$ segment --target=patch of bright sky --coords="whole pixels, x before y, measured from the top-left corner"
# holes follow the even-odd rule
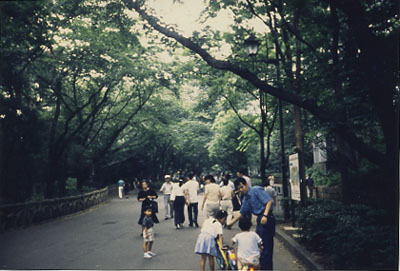
[[[189,38],[191,37],[194,31],[199,31],[208,25],[211,29],[223,32],[232,32],[230,25],[233,24],[233,14],[227,10],[221,10],[216,17],[208,19],[205,23],[200,23],[200,18],[201,12],[205,9],[206,5],[203,0],[182,0],[183,4],[172,0],[148,0],[147,5],[154,10],[156,17],[160,19],[161,22],[172,26],[182,35]],[[186,106],[194,106],[202,92],[199,88],[200,87],[189,84],[185,84],[182,89],[183,89],[182,97]],[[222,45],[211,52],[208,52],[218,59],[223,59],[231,53],[230,46],[227,44],[220,44]],[[267,31],[265,25],[257,19],[253,19],[244,23],[246,28],[253,29],[257,32],[263,32]],[[159,59],[166,62],[172,61],[173,57],[166,52],[161,54]],[[247,111],[247,113],[257,111],[257,106],[251,104],[250,107]],[[142,41],[146,44],[146,39]],[[178,57],[182,59],[183,55]]]
[[[233,14],[227,10],[223,10],[219,11],[216,17],[208,19],[205,23],[201,23],[199,19],[202,11],[205,9],[206,5],[203,0],[182,0],[183,3],[179,3],[173,0],[151,0],[146,4],[155,11],[155,15],[164,23],[175,26],[179,33],[186,37],[190,37],[194,31],[199,31],[208,25],[211,29],[223,32],[232,32],[230,26],[233,22]],[[230,46],[227,44],[221,44],[221,46],[210,52],[213,56],[219,59],[223,59],[231,53]],[[258,32],[266,31],[265,26],[258,20],[252,20],[246,23],[246,27],[255,29]],[[171,58],[166,53],[165,55],[166,59]]]

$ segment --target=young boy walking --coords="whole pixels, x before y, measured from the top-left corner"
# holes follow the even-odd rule
[[[154,237],[153,227],[154,223],[152,217],[151,218],[152,212],[152,211],[151,207],[147,207],[144,212],[145,216],[142,221],[143,233],[144,242],[143,245],[144,254],[144,258],[149,259],[150,259],[154,256],[156,256],[156,253],[152,252],[152,248]]]
[[[262,244],[262,240],[256,232],[249,231],[252,225],[250,217],[241,217],[239,221],[239,227],[242,232],[235,235],[232,240],[233,243],[238,245],[237,253],[238,263],[238,269],[241,270],[244,265],[248,265],[252,266],[255,270],[259,270],[260,266],[260,251]]]

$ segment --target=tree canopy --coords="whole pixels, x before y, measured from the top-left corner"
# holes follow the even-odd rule
[[[304,122],[305,158],[306,167],[312,167],[312,143],[318,143],[321,134],[331,142],[330,147],[334,150],[339,136],[344,142],[340,147],[343,166],[357,172],[366,158],[369,166],[384,174],[380,183],[389,192],[398,187],[397,174],[399,84],[398,79],[398,5],[392,1],[353,0],[349,1],[260,1],[256,0],[234,1],[206,1],[199,23],[213,19],[223,10],[232,14],[230,28],[225,32],[208,27],[196,29],[190,37],[183,36],[177,27],[165,24],[144,0],[104,1],[67,1],[1,2],[1,51],[0,104],[1,180],[2,200],[6,202],[30,200],[34,194],[41,193],[48,198],[67,194],[66,183],[72,178],[77,180],[78,188],[103,186],[119,179],[148,178],[157,181],[166,173],[193,171],[197,174],[214,173],[248,167],[256,175],[262,171],[280,173],[277,99],[282,100],[286,155],[292,153],[295,145],[292,104],[305,110],[300,116]],[[260,42],[259,54],[250,59],[243,47],[243,40],[254,34]],[[265,30],[251,28],[254,21],[259,21]],[[162,55],[168,55],[168,61],[164,61]],[[230,54],[222,53],[227,47]]]

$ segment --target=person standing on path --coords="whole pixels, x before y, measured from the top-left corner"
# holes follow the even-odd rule
[[[144,180],[141,184],[141,188],[142,188],[139,192],[137,198],[139,202],[142,202],[141,210],[141,214],[139,219],[138,224],[142,225],[142,221],[145,216],[144,212],[146,208],[150,207],[153,205],[153,201],[158,198],[157,194],[154,190],[149,187],[148,183]],[[159,221],[155,213],[153,211],[151,215],[154,223],[159,223]]]
[[[232,200],[234,196],[234,193],[229,183],[229,178],[224,178],[223,183],[223,185],[220,189],[221,198],[220,205],[220,209],[227,212],[227,221],[228,225],[230,223],[232,219],[233,209],[233,205]]]
[[[266,183],[264,187],[264,189],[269,195],[273,200],[274,205],[276,205],[276,192],[274,188],[272,186],[273,183],[270,183],[270,178],[269,178]]]
[[[221,183],[220,182],[220,187],[224,186],[225,184],[224,185],[224,181],[226,178],[228,182],[228,186],[231,187],[232,191],[235,191],[235,187],[233,182],[230,180],[231,176],[230,174],[226,174],[226,176],[225,174]]]
[[[201,231],[197,239],[194,251],[197,254],[201,255],[200,268],[201,271],[205,270],[206,259],[208,258],[209,262],[210,270],[214,270],[214,257],[218,256],[217,249],[216,238],[222,246],[223,242],[223,229],[222,225],[225,224],[226,220],[227,213],[221,210],[216,213],[215,218],[211,217],[204,221],[202,226]]]
[[[218,184],[216,184],[214,177],[211,175],[207,175],[205,178],[206,185],[205,187],[205,191],[202,204],[202,209],[200,210],[203,210],[206,203],[206,216],[207,218],[211,217],[215,217],[216,213],[219,211],[220,207],[220,201],[221,197],[220,192],[220,188]]]
[[[171,181],[171,176],[169,175],[165,175],[164,177],[165,181],[162,186],[160,190],[160,192],[163,192],[164,196],[164,202],[165,218],[166,220],[170,218],[173,218],[173,208],[172,204],[170,200],[171,192],[172,194],[173,185]]]
[[[145,217],[143,218],[143,222],[142,227],[143,225],[143,233],[142,233],[144,240],[143,246],[144,254],[144,258],[150,259],[151,258],[157,254],[153,252],[152,253],[152,248],[154,240],[154,238],[153,225],[154,225],[152,217],[152,209],[151,207],[147,207],[144,211]]]
[[[188,212],[189,225],[191,228],[194,224],[194,226],[198,227],[197,219],[198,217],[198,199],[199,183],[194,179],[194,175],[193,173],[189,173],[186,178],[187,178],[187,182],[183,185],[184,189],[185,196]]]
[[[123,198],[125,183],[121,178],[118,182],[118,194],[120,199],[122,199]]]
[[[182,227],[185,220],[184,211],[185,199],[183,187],[184,183],[184,178],[180,176],[178,184],[177,182],[173,184],[173,188],[171,194],[171,202],[173,202],[174,214],[174,221],[176,228],[176,229],[180,229]]]
[[[235,187],[242,193],[243,197],[242,205],[240,210],[240,214],[233,219],[227,226],[229,228],[243,216],[251,216],[251,214],[257,215],[257,220],[256,233],[261,237],[263,244],[263,248],[261,253],[260,266],[261,270],[273,270],[273,251],[275,228],[275,218],[273,214],[273,208],[274,206],[273,201],[269,195],[264,189],[265,188],[259,186],[249,187],[245,179],[239,177],[235,182]]]
[[[250,177],[246,176],[245,174],[246,174],[244,169],[241,169],[237,171],[237,176],[238,178],[242,178],[245,179],[248,186],[249,187],[251,187],[252,186]]]

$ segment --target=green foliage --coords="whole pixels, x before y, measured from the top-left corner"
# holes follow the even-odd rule
[[[301,209],[298,216],[298,222],[301,229],[302,239],[308,247],[314,250],[324,252],[330,255],[331,264],[336,268],[341,269],[360,269],[358,270],[370,269],[380,270],[387,269],[393,269],[396,267],[398,258],[398,236],[397,227],[386,223],[388,214],[382,210],[372,209],[364,205],[345,205],[339,202],[324,200],[314,200],[306,207]]]
[[[315,183],[315,185],[321,185],[332,186],[341,185],[341,182],[340,173],[329,170],[324,171],[319,167],[315,165],[313,167],[306,170],[306,175],[310,174],[311,173]]]
[[[214,163],[219,165],[222,171],[229,171],[233,172],[239,168],[243,167],[246,163],[246,156],[244,152],[238,150],[240,144],[239,137],[241,134],[241,128],[242,126],[240,122],[233,111],[231,110],[225,112],[220,112],[214,122],[212,129],[214,133],[211,141],[207,144],[210,158],[212,159]]]
[[[75,178],[68,178],[66,182],[66,189],[68,194],[74,194],[72,193],[76,192],[77,188],[77,179]]]

